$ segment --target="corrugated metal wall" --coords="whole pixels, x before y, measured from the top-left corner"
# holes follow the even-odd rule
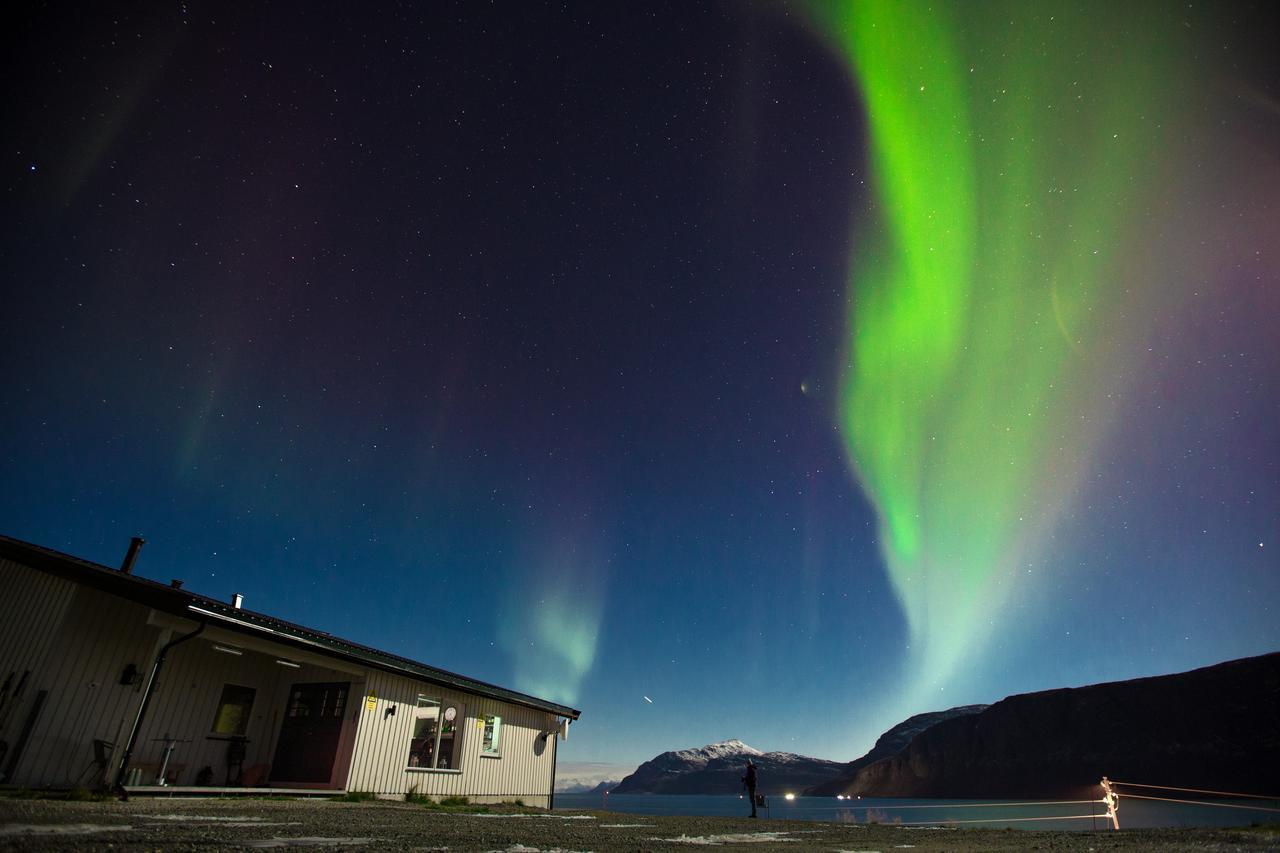
[[[33,787],[98,787],[106,769],[94,769],[94,739],[109,741],[122,751],[141,699],[141,692],[160,646],[178,633],[191,630],[196,623],[179,622],[175,632],[148,623],[149,608],[0,559],[0,589],[5,590],[9,613],[0,622],[0,685],[9,678],[10,689],[0,696],[0,737],[8,746],[0,762],[0,776],[13,765],[3,783]],[[139,784],[154,784],[162,762],[166,736],[176,738],[167,775],[171,784],[192,785],[202,767],[211,767],[214,785],[227,780],[227,741],[213,736],[212,725],[225,683],[255,688],[256,693],[246,736],[249,740],[243,770],[252,772],[256,765],[265,782],[290,685],[303,682],[351,682],[351,698],[330,787],[340,787],[346,778],[355,730],[355,698],[363,691],[363,676],[310,664],[294,669],[278,665],[272,656],[248,650],[238,656],[215,651],[214,641],[234,645],[238,638],[215,630],[173,648],[162,670],[130,764],[140,770]],[[120,685],[120,678],[128,663],[139,673],[136,684]],[[21,736],[42,692],[44,697],[23,744]]]
[[[213,643],[236,644],[240,636],[211,628],[205,634],[173,648],[162,671],[130,765],[142,768],[141,784],[152,784],[160,764],[166,734],[179,740],[170,759],[170,783],[191,785],[202,767],[211,767],[215,786],[226,779],[226,741],[212,738],[211,728],[224,684],[252,687],[256,693],[246,734],[249,742],[243,770],[265,772],[272,760],[290,685],[309,682],[350,682],[348,709],[330,786],[397,797],[413,791],[430,797],[465,796],[479,803],[519,799],[532,806],[549,806],[555,746],[552,738],[540,739],[539,733],[556,728],[556,715],[442,688],[376,670],[353,674],[310,662],[297,669],[276,664],[268,643],[237,656],[215,651]],[[0,737],[9,747],[0,761],[0,774],[11,771],[4,783],[36,787],[98,786],[104,774],[94,767],[93,739],[112,741],[122,750],[141,698],[141,690],[160,646],[183,629],[149,624],[149,608],[0,559],[0,586],[9,610],[0,621],[0,683],[9,676],[10,689],[0,697]],[[418,693],[458,703],[463,711],[460,771],[438,771],[406,768]],[[502,716],[501,758],[482,756],[479,718],[490,713]],[[120,685],[120,676],[129,663],[139,672],[138,684]],[[373,711],[365,706],[370,691],[377,697]],[[24,746],[18,742],[32,720]]]
[[[144,676],[154,655],[159,630],[146,624],[148,609],[5,560],[0,560],[0,588],[5,590],[6,615],[0,622],[0,679],[14,678],[0,710],[0,736],[9,746],[0,767],[5,783],[36,787],[96,786],[102,778],[94,769],[93,739],[123,743],[140,699],[140,685],[121,685],[119,681],[126,664],[133,663]],[[20,755],[15,755],[23,731],[42,693],[44,698]],[[30,673],[20,695],[12,695],[24,672]]]
[[[539,739],[540,732],[555,729],[557,718],[551,714],[494,700],[437,688],[411,679],[380,672],[371,672],[368,689],[376,694],[376,707],[370,712],[360,696],[362,710],[348,790],[369,792],[387,796],[400,796],[412,791],[429,797],[465,796],[478,803],[520,799],[530,806],[548,807],[552,784],[554,751],[552,739]],[[417,694],[421,693],[461,704],[463,716],[460,771],[437,771],[407,768]],[[479,717],[492,714],[502,716],[501,758],[482,756]],[[389,716],[386,709],[395,707],[395,713]]]

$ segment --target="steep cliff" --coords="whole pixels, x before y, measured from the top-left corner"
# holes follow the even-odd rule
[[[815,786],[803,793],[812,796],[832,796],[851,792],[857,772],[864,767],[899,753],[919,734],[940,722],[957,717],[980,713],[990,707],[986,705],[968,705],[945,710],[918,714],[894,726],[880,736],[867,754],[846,764],[839,778]]]
[[[1184,673],[1013,696],[996,703],[979,714],[945,720],[924,730],[900,753],[859,769],[846,792],[869,796],[920,797],[1023,797],[1081,793],[1106,774],[1114,780],[1271,794],[1280,787],[1280,653],[1224,663]]]

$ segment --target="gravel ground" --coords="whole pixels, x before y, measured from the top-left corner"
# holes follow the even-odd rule
[[[116,850],[297,849],[503,851],[514,853],[573,851],[697,850],[707,846],[754,851],[926,851],[1129,851],[1280,851],[1280,832],[1277,828],[1132,830],[1116,832],[1041,832],[1017,830],[936,829],[713,817],[651,817],[602,812],[569,812],[483,815],[433,812],[411,804],[387,802],[343,803],[316,800],[288,801],[233,799],[135,799],[127,803],[0,799],[0,849],[49,851]]]

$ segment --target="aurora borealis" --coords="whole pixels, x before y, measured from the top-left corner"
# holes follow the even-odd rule
[[[1172,672],[1280,648],[1280,86],[1270,5],[811,2],[441,3],[401,6],[276,2],[240,7],[192,1],[118,6],[24,5],[9,28],[10,145],[3,160],[6,334],[0,340],[0,533],[113,565],[136,533],[147,537],[137,571],[320,630],[583,709],[559,760],[627,768],[662,751],[738,738],[756,747],[849,761],[905,716],[1022,692]]]
[[[1124,264],[1140,249],[1160,181],[1169,179],[1181,122],[1178,109],[1198,83],[1179,70],[1185,44],[1176,21],[1097,4],[1055,9],[1016,3],[946,4],[925,8],[891,1],[814,5],[851,70],[869,118],[869,158],[877,205],[860,229],[853,258],[850,340],[842,386],[840,421],[858,475],[878,509],[885,559],[910,625],[921,680],[936,687],[1000,620],[1002,608],[1091,463],[1093,450],[1107,422],[1104,399],[1118,387],[1114,364],[1130,342],[1149,334],[1140,317],[1121,322],[1123,306],[1175,299],[1178,284]]]

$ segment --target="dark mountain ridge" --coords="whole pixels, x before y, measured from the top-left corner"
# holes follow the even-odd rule
[[[878,761],[900,753],[916,736],[940,722],[957,717],[980,713],[988,709],[989,705],[968,705],[945,710],[917,714],[894,726],[879,737],[870,751],[863,756],[845,764],[840,778],[822,783],[805,791],[806,796],[832,796],[845,793],[859,770]]]
[[[1103,775],[1119,781],[1268,794],[1280,790],[1280,652],[1175,674],[1011,696],[978,713],[945,719],[921,732],[901,752],[860,768],[835,793],[888,797],[1033,797],[1078,794],[1095,786]]]

